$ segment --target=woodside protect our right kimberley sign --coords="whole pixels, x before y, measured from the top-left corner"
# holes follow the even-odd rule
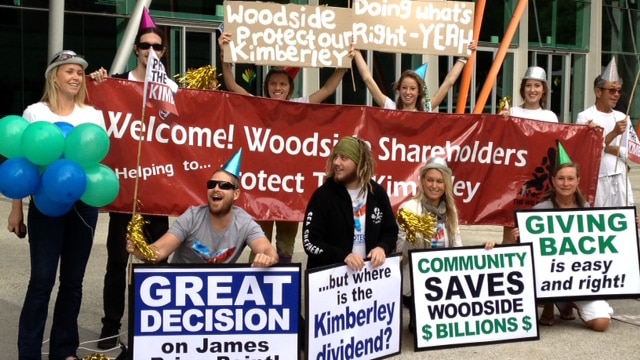
[[[224,29],[233,36],[224,53],[225,62],[308,67],[349,67],[351,60],[348,55],[352,43],[359,49],[420,54],[457,55],[469,55],[467,47],[473,36],[474,2],[396,0],[378,1],[356,0],[351,8],[234,1],[225,1]]]

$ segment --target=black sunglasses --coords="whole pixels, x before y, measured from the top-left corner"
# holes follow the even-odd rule
[[[56,62],[63,61],[67,60],[74,57],[83,58],[83,56],[79,55],[72,51],[68,50],[64,50],[55,55],[54,57],[49,64],[50,65]]]
[[[237,187],[232,183],[227,181],[215,180],[211,180],[207,181],[207,188],[209,189],[213,189],[217,186],[222,190],[233,190]]]
[[[161,51],[164,49],[164,45],[160,44],[151,44],[146,42],[142,42],[138,44],[137,47],[142,50],[147,50],[151,48],[151,47],[156,51]]]

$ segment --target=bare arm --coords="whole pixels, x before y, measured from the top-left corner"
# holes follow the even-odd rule
[[[21,229],[24,225],[24,216],[22,204],[22,200],[13,200],[11,210],[8,219],[8,231],[15,234],[19,237],[23,237]]]
[[[279,261],[279,257],[276,250],[268,239],[263,237],[264,238],[259,238],[251,242],[249,246],[256,255],[252,264],[252,267],[268,267],[278,263]]]
[[[431,105],[431,109],[435,109],[438,105],[439,106],[446,96],[449,90],[455,83],[462,72],[468,60],[464,57],[462,57],[457,59],[457,60],[445,78],[443,82],[438,89],[434,96],[432,96],[430,101]],[[477,48],[477,44],[473,41],[468,45],[468,49],[474,53]]]
[[[372,75],[363,57],[359,50],[351,49],[350,54],[349,54],[355,62],[362,79],[365,84],[371,93],[373,99],[380,107],[384,107],[387,97],[380,89],[374,80]]]
[[[225,32],[218,39],[219,46],[220,50],[220,54],[222,62],[222,72],[225,85],[228,91],[236,93],[246,95],[251,94],[241,86],[236,83],[235,77],[233,73],[232,64],[224,62],[224,50],[225,46],[230,42],[232,34]]]
[[[156,254],[158,263],[166,259],[181,245],[181,241],[173,234],[167,231],[162,237],[152,244],[151,243],[150,247]],[[144,260],[144,257],[140,251],[133,244],[130,240],[127,240],[127,252],[133,255],[140,260]]]
[[[335,92],[343,77],[346,72],[346,68],[337,68],[334,72],[321,88],[309,96],[309,103],[322,103],[324,100]]]
[[[463,58],[459,58],[445,78],[443,82],[438,89],[435,95],[430,99],[431,107],[433,109],[440,105],[446,96],[449,90],[455,83],[462,72],[466,63],[461,60]]]

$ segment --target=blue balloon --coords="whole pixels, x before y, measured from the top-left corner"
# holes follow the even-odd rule
[[[38,166],[32,163],[24,157],[14,157],[3,162],[0,166],[0,193],[11,199],[21,199],[34,193],[40,181],[40,175]]]
[[[53,201],[61,203],[72,203],[80,199],[87,187],[87,177],[82,167],[73,161],[65,159],[58,159],[48,166],[42,176],[41,186],[45,195]]]
[[[69,133],[73,130],[74,126],[71,124],[67,122],[62,121],[58,121],[58,122],[53,123],[58,126],[62,132],[65,138],[66,138]]]
[[[43,190],[43,186],[39,186],[33,195],[33,199],[38,210],[44,214],[51,217],[58,217],[63,215],[69,212],[72,208],[74,204],[73,202],[69,203],[59,202],[54,201],[45,194]]]

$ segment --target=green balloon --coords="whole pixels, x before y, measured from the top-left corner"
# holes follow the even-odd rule
[[[109,136],[102,127],[92,123],[86,123],[74,127],[69,133],[65,140],[64,157],[77,163],[84,168],[90,167],[97,164],[104,159],[108,152],[110,144]]]
[[[21,140],[25,129],[29,126],[29,122],[21,116],[13,115],[9,115],[0,119],[0,154],[7,158],[21,157],[23,154],[21,148]]]
[[[113,170],[107,166],[102,164],[96,164],[85,169],[87,180],[87,187],[81,199],[85,204],[96,207],[102,207],[109,204],[115,200],[119,192],[119,181]]]
[[[47,165],[60,158],[63,153],[65,141],[63,132],[59,127],[52,123],[45,121],[37,121],[32,123],[24,130],[21,142],[21,151],[28,160],[37,165]]]

